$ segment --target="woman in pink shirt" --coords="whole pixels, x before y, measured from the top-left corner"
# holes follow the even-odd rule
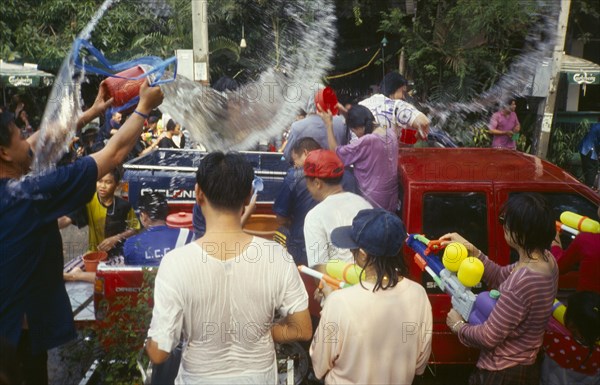
[[[488,384],[499,385],[503,384],[520,385],[539,384],[540,372],[537,362],[538,353],[543,341],[545,329],[552,311],[552,305],[557,293],[558,269],[555,259],[548,250],[555,235],[555,226],[551,207],[541,195],[524,193],[510,197],[502,208],[499,219],[504,228],[504,236],[507,243],[519,253],[519,259],[516,263],[506,266],[500,266],[490,260],[469,242],[456,233],[448,234],[442,237],[443,245],[454,241],[463,243],[473,256],[477,256],[484,264],[483,280],[490,288],[499,289],[501,295],[487,320],[482,325],[469,325],[454,308],[448,313],[447,324],[452,332],[458,335],[459,340],[466,346],[479,348],[481,352],[477,364],[477,368],[470,378],[469,385]]]
[[[520,131],[520,124],[515,112],[516,108],[516,102],[514,99],[510,99],[502,108],[501,110],[493,114],[489,126],[489,132],[493,135],[492,144],[492,148],[504,148],[516,150],[516,140]]]

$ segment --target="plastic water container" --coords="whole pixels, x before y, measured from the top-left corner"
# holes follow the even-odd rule
[[[117,107],[122,106],[135,97],[138,96],[141,86],[146,79],[145,77],[135,80],[130,80],[126,78],[134,78],[142,75],[146,72],[142,66],[139,65],[115,74],[121,77],[109,77],[104,82],[110,95],[114,98],[113,105]]]
[[[402,127],[400,131],[399,142],[400,144],[407,145],[414,145],[418,140],[418,133],[416,129],[406,126],[408,127]]]
[[[185,212],[180,212],[171,214],[167,217],[166,224],[168,227],[175,228],[185,228],[193,230],[193,214]]]
[[[338,114],[338,109],[337,105],[338,101],[335,91],[330,87],[328,86],[322,89],[321,89],[315,93],[315,104],[319,106],[325,113],[328,109],[334,116]]]
[[[489,291],[485,291],[478,294],[476,299],[471,313],[469,317],[468,322],[473,325],[477,325],[481,324],[487,320],[493,309],[497,301],[500,296],[500,292],[497,290],[493,290]]]

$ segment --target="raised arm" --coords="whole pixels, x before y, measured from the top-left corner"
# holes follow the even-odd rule
[[[113,98],[109,98],[109,94],[103,81],[100,85],[99,90],[93,105],[81,115],[77,122],[77,132],[79,132],[83,127],[94,119],[102,114],[113,102]],[[31,148],[35,148],[39,135],[40,129],[33,134],[27,140]]]
[[[136,109],[137,113],[132,114],[114,136],[109,140],[107,144],[102,150],[91,155],[97,163],[98,171],[98,178],[100,178],[111,170],[118,166],[122,162],[138,140],[145,118],[139,114],[147,115],[155,108],[161,104],[163,99],[163,94],[159,86],[151,87],[145,81],[140,88],[140,101]]]
[[[322,119],[325,125],[327,132],[328,146],[331,151],[335,151],[338,146],[338,144],[334,134],[333,125],[333,118],[332,114],[330,110],[324,112],[318,104],[317,104],[318,114]]]

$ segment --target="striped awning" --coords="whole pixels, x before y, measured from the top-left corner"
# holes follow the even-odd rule
[[[582,85],[593,84],[600,84],[600,65],[585,59],[568,55],[564,55],[562,61],[561,68],[561,72],[566,72],[569,83]]]

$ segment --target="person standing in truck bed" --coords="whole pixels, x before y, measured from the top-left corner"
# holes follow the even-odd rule
[[[57,222],[58,218],[84,205],[95,194],[96,180],[118,166],[127,155],[139,137],[146,114],[161,103],[163,95],[159,87],[151,87],[145,82],[141,88],[137,111],[109,141],[101,151],[79,159],[67,166],[59,167],[42,174],[28,175],[38,134],[34,134],[26,140],[22,138],[11,114],[4,112],[0,117],[0,246],[0,337],[6,338],[11,345],[18,346],[19,358],[26,384],[44,384],[48,382],[47,371],[47,350],[65,343],[76,336],[71,305],[65,289],[62,272],[63,268],[63,246]],[[79,129],[103,112],[112,103],[102,83],[100,90],[93,106],[82,115],[77,124]]]

